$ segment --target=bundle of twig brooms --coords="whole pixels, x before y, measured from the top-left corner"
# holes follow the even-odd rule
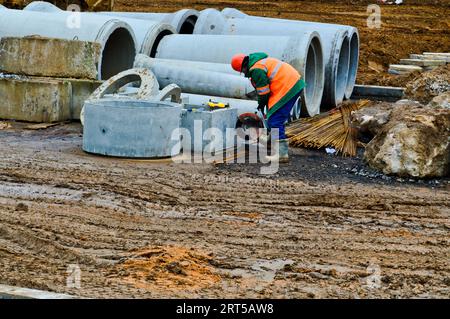
[[[339,107],[311,118],[301,119],[293,122],[287,126],[286,133],[290,141],[290,145],[295,146],[300,146],[308,148],[314,148],[319,149],[325,147],[333,147],[336,151],[344,156],[356,156],[358,139],[357,134],[357,129],[351,126],[351,112],[359,109],[367,105],[369,101],[364,100],[357,103],[351,103],[345,104]]]

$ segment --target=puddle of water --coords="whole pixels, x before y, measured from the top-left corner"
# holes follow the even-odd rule
[[[26,184],[20,184],[5,182],[0,183],[0,197],[13,198],[35,199],[44,198],[50,199],[69,200],[77,200],[81,199],[82,191],[75,190],[63,188],[59,188],[46,185]]]
[[[230,270],[230,274],[237,276],[240,276],[247,279],[252,278],[266,282],[272,282],[276,275],[277,271],[282,270],[286,265],[293,264],[295,261],[288,259],[284,259],[264,260],[258,259],[248,269],[240,268]]]

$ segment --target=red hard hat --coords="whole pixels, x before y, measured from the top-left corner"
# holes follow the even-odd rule
[[[242,65],[244,60],[246,56],[245,54],[239,53],[241,54],[237,54],[232,57],[231,65],[234,70],[238,72],[241,72],[242,70]]]

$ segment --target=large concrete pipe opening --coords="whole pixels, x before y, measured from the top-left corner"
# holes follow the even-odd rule
[[[100,72],[101,74],[101,79],[107,79],[125,70],[132,68],[134,62],[134,58],[137,52],[136,51],[135,42],[128,29],[123,28],[119,28],[114,30],[108,38],[103,49],[102,55]]]
[[[312,37],[305,62],[304,79],[306,83],[306,86],[303,92],[303,106],[309,116],[313,116],[320,113],[320,106],[323,92],[324,78],[324,72],[323,57],[322,46],[319,37]]]
[[[189,9],[183,9],[174,13],[168,14],[163,18],[162,22],[171,24],[176,30],[177,33],[182,34],[192,34],[196,23],[198,18],[199,13],[197,10]]]
[[[146,29],[145,36],[142,37],[142,43],[139,52],[148,56],[155,54],[160,41],[164,36],[169,35],[177,33],[176,32],[175,28],[169,24],[151,21],[147,21],[141,20],[145,23],[147,28],[149,26],[148,30]],[[142,32],[137,34],[142,35]],[[137,20],[136,18],[131,20]],[[137,27],[138,31],[139,33],[139,29]],[[129,21],[130,19],[125,20]]]
[[[155,58],[158,51],[158,47],[161,41],[165,36],[171,35],[174,33],[169,30],[161,30],[156,36],[152,44],[151,43],[151,48],[149,56],[153,58]]]
[[[358,67],[359,61],[359,48],[360,44],[358,31],[356,30],[350,34],[350,38],[349,43],[350,51],[349,72],[348,76],[346,89],[345,96],[346,99],[350,99],[355,85]]]

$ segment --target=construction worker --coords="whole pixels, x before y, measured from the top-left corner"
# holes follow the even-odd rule
[[[299,73],[290,65],[277,59],[269,57],[266,53],[253,53],[248,55],[242,54],[236,54],[232,59],[231,64],[234,70],[242,73],[251,80],[252,84],[256,89],[258,96],[258,108],[264,114],[267,105],[267,115],[266,113],[268,128],[273,135],[274,129],[278,129],[278,138],[275,142],[275,150],[279,150],[273,155],[267,158],[271,161],[289,162],[288,149],[288,140],[285,133],[285,125],[289,118],[292,109],[298,99],[305,84]]]

